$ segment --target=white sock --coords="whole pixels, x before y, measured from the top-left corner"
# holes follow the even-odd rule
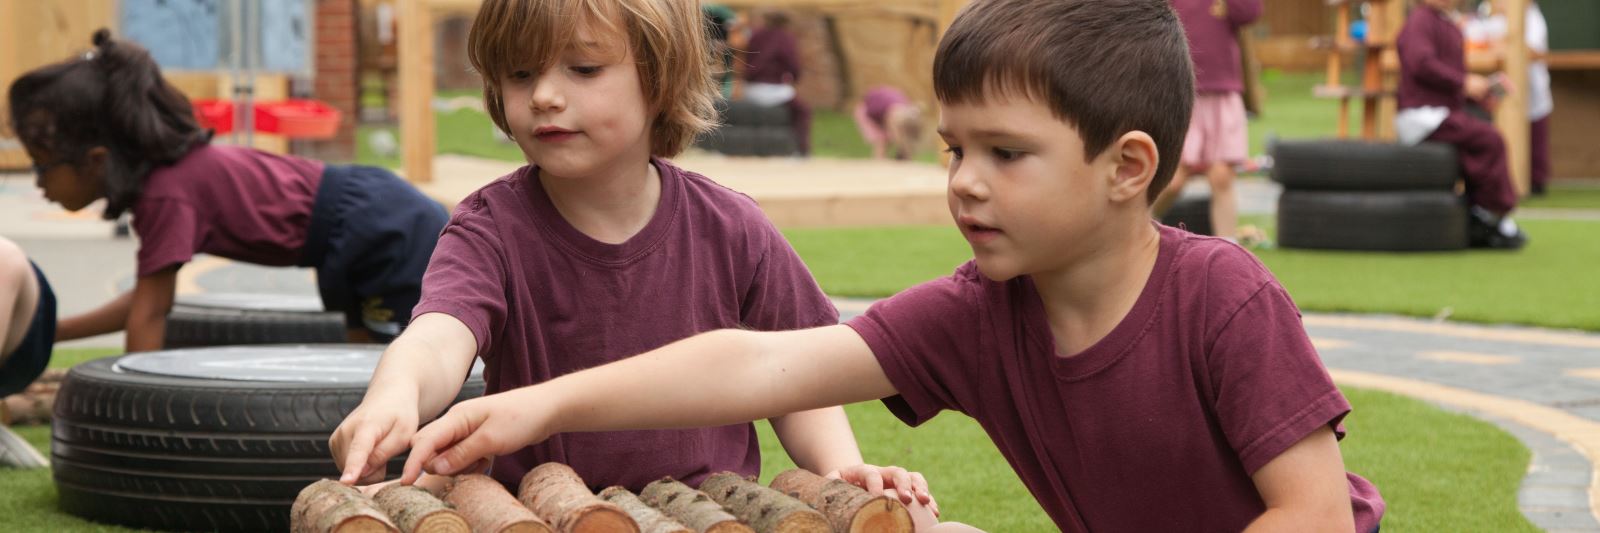
[[[1498,228],[1498,230],[1502,235],[1509,236],[1513,236],[1519,234],[1519,229],[1517,225],[1509,216],[1506,216],[1501,218]]]

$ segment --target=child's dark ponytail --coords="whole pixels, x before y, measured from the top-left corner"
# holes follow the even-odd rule
[[[101,29],[92,34],[93,49],[82,56],[29,72],[12,84],[9,96],[11,127],[25,144],[48,151],[55,158],[82,164],[87,151],[99,145],[111,153],[103,172],[107,203],[105,218],[116,218],[137,200],[143,179],[151,169],[176,162],[194,148],[210,141],[210,131],[200,128],[187,99],[161,76],[160,69],[146,50],[134,43],[113,39],[109,30]]]

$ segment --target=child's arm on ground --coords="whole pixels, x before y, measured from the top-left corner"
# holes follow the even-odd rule
[[[453,316],[441,313],[426,313],[413,320],[399,337],[386,348],[361,404],[343,421],[330,438],[330,450],[342,473],[340,481],[347,484],[370,483],[384,478],[384,466],[388,459],[404,451],[417,428],[419,417],[430,417],[442,411],[458,393],[469,372],[477,350],[475,337],[467,326]]]
[[[60,319],[55,340],[60,341],[71,340],[120,331],[126,326],[133,299],[134,291],[130,289],[108,302],[90,311]]]
[[[165,324],[175,297],[177,272],[179,267],[174,266],[137,279],[126,317],[125,349],[129,352],[160,350],[164,344]]]
[[[1247,528],[1246,532],[1292,531],[1306,531],[1310,528],[1323,531],[1351,532],[1355,528],[1346,473],[1336,438],[1332,430],[1325,425],[1262,466],[1252,477],[1267,509]]]
[[[425,464],[433,474],[452,474],[487,456],[510,453],[561,432],[571,432],[702,427],[741,423],[795,412],[886,397],[897,393],[863,339],[848,326],[837,325],[811,329],[775,332],[721,330],[698,335],[622,361],[556,378],[547,382],[461,403],[417,433],[401,480],[406,483],[416,479]]]

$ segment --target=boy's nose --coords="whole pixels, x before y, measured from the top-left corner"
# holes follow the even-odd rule
[[[975,165],[968,165],[956,164],[951,167],[948,188],[958,196],[981,200],[987,198],[988,190]]]
[[[540,80],[536,82],[529,104],[532,111],[537,112],[553,112],[562,110],[565,104],[564,97],[554,81],[549,80],[550,76],[541,76]]]

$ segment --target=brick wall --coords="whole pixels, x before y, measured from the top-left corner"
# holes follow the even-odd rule
[[[328,161],[347,162],[355,158],[356,126],[358,119],[358,80],[359,67],[357,43],[357,0],[317,0],[315,4],[315,51],[313,88],[310,97],[324,102],[339,110],[342,116],[338,132],[334,138],[296,144],[298,154]]]

